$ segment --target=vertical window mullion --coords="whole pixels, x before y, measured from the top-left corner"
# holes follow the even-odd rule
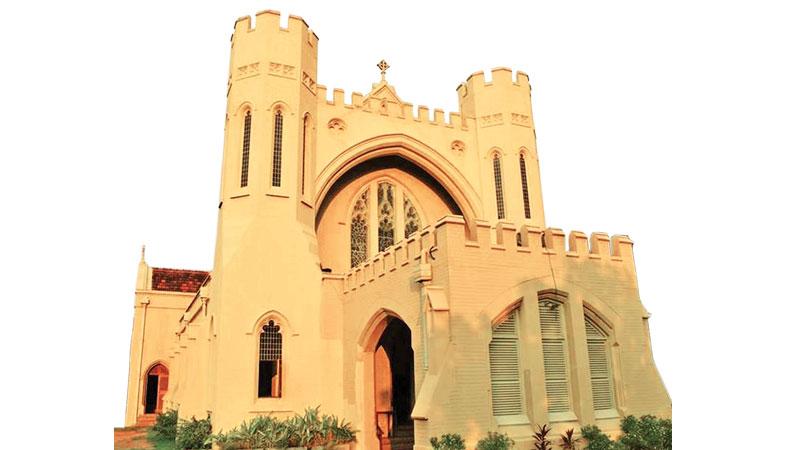
[[[301,166],[301,175],[300,179],[301,189],[301,196],[305,196],[305,189],[306,153],[308,125],[308,115],[305,115],[303,122],[303,126],[301,150],[301,158],[300,162]]]

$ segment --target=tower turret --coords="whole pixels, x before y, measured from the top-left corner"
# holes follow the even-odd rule
[[[279,12],[265,11],[257,14],[253,25],[249,16],[236,21],[232,39],[217,243],[208,313],[213,317],[220,341],[210,344],[220,350],[213,360],[218,369],[213,371],[215,391],[211,406],[221,419],[215,426],[229,427],[236,424],[224,422],[242,411],[300,411],[308,405],[298,403],[303,397],[290,394],[298,389],[312,390],[319,386],[327,364],[321,331],[321,275],[314,226],[313,197],[314,131],[316,115],[317,37],[301,17],[289,16],[287,28],[281,28]],[[229,348],[262,349],[258,360],[223,351]],[[338,410],[338,405],[331,405],[324,392],[307,392],[330,410]],[[270,344],[258,344],[266,335]]]
[[[529,76],[520,70],[514,79],[510,68],[496,68],[491,71],[492,79],[487,81],[482,71],[474,73],[458,87],[460,111],[463,117],[475,119],[481,178],[480,188],[484,206],[483,217],[490,220],[503,219],[516,223],[524,223],[541,227],[545,225],[537,153],[531,103]]]

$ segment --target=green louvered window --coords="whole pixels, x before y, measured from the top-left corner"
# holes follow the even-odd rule
[[[492,407],[494,416],[508,416],[519,415],[523,413],[519,360],[518,313],[515,309],[499,323],[492,328],[492,339],[489,345],[489,352],[492,398]]]

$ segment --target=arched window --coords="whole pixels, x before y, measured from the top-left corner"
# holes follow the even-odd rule
[[[281,110],[276,110],[274,117],[274,135],[272,169],[272,186],[276,187],[280,187],[281,183],[282,146],[282,136],[283,118]]]
[[[366,261],[370,255],[388,250],[400,239],[407,238],[422,228],[423,222],[420,212],[412,200],[411,194],[401,185],[392,180],[371,181],[368,187],[360,193],[354,204],[350,218],[350,231],[351,267],[355,267]]]
[[[548,300],[539,300],[539,311],[545,375],[545,386],[549,413],[561,413],[571,411],[568,372],[567,347],[564,322],[563,305],[559,302]]]
[[[367,256],[368,242],[368,209],[369,189],[366,189],[356,202],[353,208],[351,219],[351,267],[354,267],[364,262]]]
[[[251,134],[251,112],[248,110],[245,115],[243,127],[242,157],[241,164],[240,187],[245,187],[248,185],[249,163],[249,157]]]
[[[499,220],[505,218],[504,198],[503,191],[502,181],[501,162],[499,153],[493,156],[493,172],[496,196],[497,214]]]
[[[608,344],[608,336],[599,326],[588,317],[584,315],[589,361],[593,403],[595,411],[615,410],[614,394]]]
[[[520,153],[519,159],[520,171],[522,187],[522,193],[524,210],[525,218],[530,220],[531,216],[528,186],[526,164],[524,153]]]
[[[258,398],[271,397],[281,397],[282,383],[281,377],[282,371],[282,336],[280,332],[280,326],[275,324],[274,320],[270,320],[267,324],[263,326],[260,334],[259,349],[258,384]]]
[[[394,192],[393,185],[387,182],[382,182],[378,184],[377,203],[379,216],[378,225],[378,251],[381,252],[393,245],[395,232]]]
[[[420,227],[420,219],[417,211],[410,199],[404,193],[403,197],[405,220],[405,237],[408,238],[412,234],[418,231]]]
[[[489,355],[492,396],[492,408],[494,416],[510,416],[523,414],[522,394],[520,380],[518,330],[518,310],[515,309],[492,329],[492,339],[489,345]]]

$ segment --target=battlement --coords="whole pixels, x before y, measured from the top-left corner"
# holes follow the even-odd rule
[[[328,87],[317,84],[317,91],[318,106],[323,107],[331,107],[344,110],[357,110],[362,112],[376,115],[413,121],[417,123],[422,123],[440,127],[468,129],[468,124],[459,112],[451,112],[446,115],[443,109],[435,108],[431,117],[431,109],[427,106],[403,102],[399,103],[389,102],[383,102],[379,99],[366,96],[358,92],[352,92],[349,103],[345,101],[345,90],[338,88],[333,88],[332,100],[328,100]]]
[[[594,261],[598,264],[633,265],[633,242],[625,235],[615,235],[611,237],[602,232],[594,232],[589,237],[581,231],[570,231],[568,238],[562,230],[557,228],[543,229],[526,225],[517,228],[511,223],[500,221],[493,225],[483,220],[476,220],[473,227],[468,227],[462,216],[445,216],[435,223],[422,229],[420,233],[413,235],[344,274],[344,292],[353,291],[403,267],[410,267],[411,274],[416,270],[414,262],[446,261],[450,252],[461,255],[461,248],[486,251],[493,254],[491,258],[504,258],[512,255],[529,254],[533,257],[560,258],[564,264],[570,261]]]
[[[482,89],[490,89],[494,87],[509,87],[523,89],[526,94],[530,91],[530,82],[528,74],[522,71],[517,71],[515,78],[512,69],[505,67],[491,68],[491,80],[487,79],[485,71],[477,71],[470,75],[465,82],[460,84],[457,88],[460,97],[464,97],[472,93]]]
[[[288,27],[281,27],[281,15],[279,11],[271,10],[265,10],[255,14],[255,25],[251,16],[245,16],[238,18],[235,22],[233,39],[238,35],[257,32],[282,32],[301,37],[306,31],[308,35],[308,43],[313,47],[317,47],[318,41],[318,37],[310,28],[306,21],[301,17],[293,15],[288,15]]]

